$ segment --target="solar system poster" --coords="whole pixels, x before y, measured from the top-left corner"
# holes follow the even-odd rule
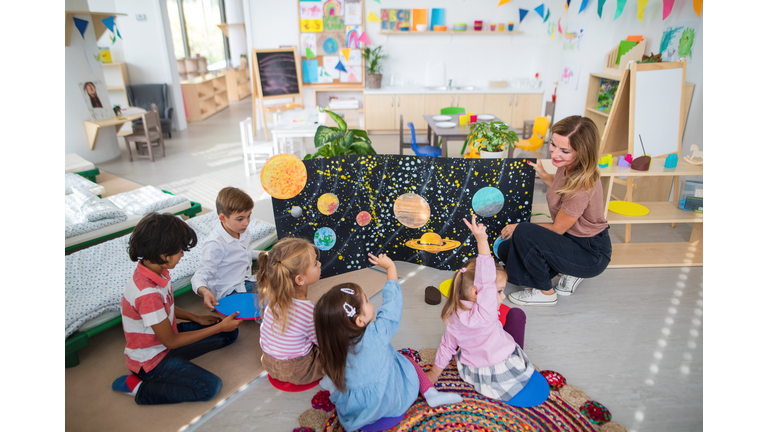
[[[366,257],[368,253],[386,253],[390,258],[444,270],[456,270],[477,254],[476,241],[462,220],[476,214],[479,222],[485,224],[491,245],[506,224],[530,221],[535,172],[523,159],[482,159],[438,158],[392,155],[356,155],[302,161],[291,155],[284,154],[273,157],[262,170],[262,183],[273,198],[273,208],[278,237],[302,237],[314,242],[320,251],[319,259],[322,264],[322,278],[372,266]]]

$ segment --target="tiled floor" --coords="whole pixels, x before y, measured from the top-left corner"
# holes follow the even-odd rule
[[[584,282],[574,296],[562,298],[555,308],[527,308],[526,352],[540,368],[558,371],[571,383],[611,410],[615,421],[631,431],[695,431],[703,428],[703,363],[702,358],[703,268],[621,269],[608,270],[598,277]],[[224,186],[237,186],[247,191],[255,200],[254,217],[273,223],[271,200],[261,187],[257,175],[246,178],[241,157],[238,122],[250,116],[251,101],[246,99],[202,122],[190,124],[186,131],[174,132],[173,139],[165,141],[167,156],[152,163],[148,160],[129,162],[124,148],[120,159],[98,165],[100,169],[142,184],[151,184],[183,195],[213,209],[216,193]],[[308,407],[313,392],[292,395],[277,393],[264,380],[256,380],[248,391],[239,392],[224,404],[187,429],[229,431],[241,430],[244,423],[252,430],[289,430],[299,426],[296,419]],[[423,303],[423,287],[448,279],[448,273],[398,262],[407,304],[400,330],[391,343],[396,347],[436,347],[444,327],[439,318],[439,307]],[[686,241],[692,229],[690,224],[679,224],[675,229],[665,225],[634,225],[633,241]],[[379,153],[398,153],[397,136],[373,135],[373,144]],[[612,241],[622,241],[624,230],[619,228],[612,231]],[[541,187],[537,187],[534,202],[544,202]],[[448,156],[458,156],[458,148],[452,148]],[[380,305],[381,295],[373,297],[374,305]],[[518,290],[509,284],[507,292]]]

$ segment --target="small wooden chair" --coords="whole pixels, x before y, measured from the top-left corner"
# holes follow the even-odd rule
[[[153,143],[157,142],[156,146],[160,148],[164,158],[165,156],[165,149],[161,125],[158,112],[150,111],[142,114],[143,129],[130,135],[124,137],[129,156],[129,160],[133,163],[133,157],[130,146],[133,141],[138,151],[136,158],[148,158],[154,163],[154,155],[152,149]],[[146,148],[146,155],[142,154],[144,148]]]
[[[276,153],[272,142],[254,142],[253,124],[252,119],[249,117],[240,122],[241,137],[246,176],[250,176],[252,171],[257,172],[256,163],[260,161],[265,162]]]

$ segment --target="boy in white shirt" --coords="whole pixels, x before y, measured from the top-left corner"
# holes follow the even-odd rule
[[[216,208],[220,223],[203,242],[200,264],[191,281],[194,292],[202,297],[207,308],[214,309],[220,299],[229,295],[238,293],[255,292],[255,275],[251,275],[252,261],[258,258],[259,251],[250,249],[252,235],[248,228],[254,203],[250,197],[240,189],[232,187],[226,187],[219,192],[216,201]]]

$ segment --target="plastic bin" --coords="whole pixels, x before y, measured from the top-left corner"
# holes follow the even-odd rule
[[[695,196],[696,189],[703,189],[703,182],[696,180],[683,180],[681,190],[679,197],[680,197],[679,206],[680,209],[685,210],[684,205],[687,197]]]

